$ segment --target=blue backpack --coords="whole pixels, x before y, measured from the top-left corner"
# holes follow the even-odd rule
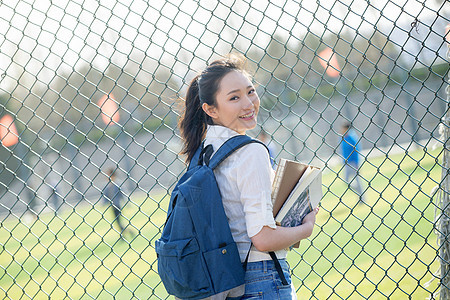
[[[236,150],[245,145],[254,142],[260,142],[244,135],[240,135],[231,138],[224,143],[211,158],[213,150],[211,145],[205,146],[201,145],[192,159],[186,172],[180,179],[172,192],[165,225],[160,239],[156,240],[155,247],[158,258],[158,273],[168,293],[182,299],[201,299],[233,288],[243,284],[245,272],[235,243],[232,236],[224,209],[220,192],[213,171],[217,166]]]

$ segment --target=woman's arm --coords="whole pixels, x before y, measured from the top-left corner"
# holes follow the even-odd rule
[[[276,251],[281,250],[287,248],[301,240],[308,238],[312,234],[315,222],[316,216],[318,212],[318,207],[311,212],[305,216],[303,220],[302,225],[295,227],[283,227],[277,226],[275,229],[267,226],[264,226],[261,231],[251,238],[252,242],[256,249],[263,252],[272,251]]]

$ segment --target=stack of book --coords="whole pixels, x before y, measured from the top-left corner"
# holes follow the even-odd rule
[[[301,225],[304,217],[316,207],[317,207],[322,197],[322,172],[321,168],[286,159],[281,159],[277,168],[272,190],[273,214],[278,225],[285,227],[292,227]]]

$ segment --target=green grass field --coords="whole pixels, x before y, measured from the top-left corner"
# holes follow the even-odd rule
[[[414,299],[425,299],[437,291],[438,279],[434,280],[425,288],[439,267],[437,256],[437,240],[434,232],[435,204],[430,194],[441,178],[441,167],[435,163],[441,149],[426,153],[422,149],[411,153],[371,159],[362,166],[362,175],[367,181],[366,205],[357,205],[358,199],[334,173],[325,175],[323,179],[325,196],[321,203],[321,210],[313,236],[310,240],[303,243],[296,253],[291,253],[288,260],[295,269],[296,287],[301,287],[298,293],[299,299],[309,299],[313,297],[320,299],[404,299],[410,296]]]
[[[290,252],[288,257],[299,299],[402,299],[410,297],[414,299],[424,299],[430,296],[430,291],[436,292],[438,280],[434,280],[426,287],[438,267],[436,236],[433,231],[435,205],[429,195],[440,180],[441,168],[436,162],[441,149],[425,152],[421,149],[409,153],[371,159],[362,166],[362,176],[367,180],[366,205],[357,205],[357,198],[337,175],[340,165],[323,175],[324,195],[314,232],[310,239],[302,242],[300,248]],[[153,245],[165,220],[166,197],[156,196],[151,198],[135,197],[125,206],[124,213],[138,235],[119,240],[117,231],[111,226],[112,212],[101,205],[78,207],[57,217],[49,214],[40,216],[39,220],[28,224],[23,223],[12,217],[0,224],[0,298],[23,299],[93,299],[163,298],[167,296],[156,272],[156,258]]]

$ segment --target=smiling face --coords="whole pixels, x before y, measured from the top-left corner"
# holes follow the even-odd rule
[[[247,130],[253,129],[257,124],[257,115],[259,111],[260,100],[253,85],[248,76],[241,72],[233,70],[226,74],[222,79],[220,83],[219,89],[216,94],[215,106],[212,106],[205,103],[202,106],[203,110],[212,118],[214,124],[224,126],[233,130],[241,134],[245,134]]]

